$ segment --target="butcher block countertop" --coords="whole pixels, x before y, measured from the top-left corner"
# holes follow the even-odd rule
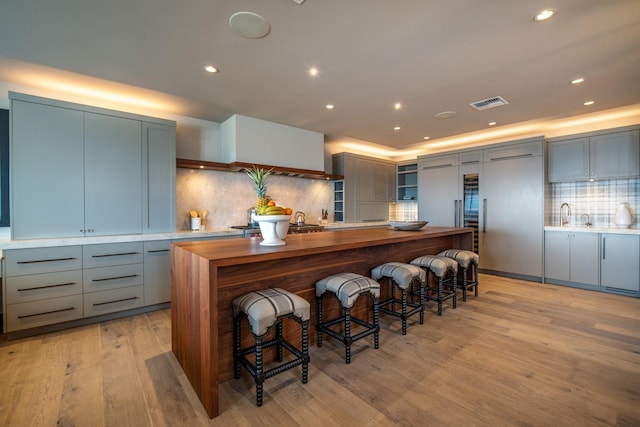
[[[315,283],[323,277],[342,272],[351,272],[369,276],[371,269],[385,262],[408,262],[419,256],[436,253],[449,248],[471,249],[473,244],[473,230],[469,228],[456,228],[428,226],[416,231],[400,231],[389,228],[373,228],[346,230],[339,232],[315,233],[287,235],[284,246],[269,247],[260,245],[261,238],[232,239],[173,243],[171,253],[172,296],[171,300],[172,350],[208,414],[213,418],[219,414],[218,383],[233,379],[233,340],[232,299],[248,292],[273,287],[278,287],[294,293],[307,300],[311,306],[311,318],[309,342],[312,346],[316,339],[316,308]],[[299,329],[285,325],[285,337],[296,346],[300,344]],[[243,346],[251,344],[251,334],[245,333]],[[265,353],[266,363],[272,355]],[[353,314],[359,310],[357,302]]]

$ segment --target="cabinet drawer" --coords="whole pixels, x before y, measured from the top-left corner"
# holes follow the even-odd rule
[[[86,269],[83,272],[83,292],[87,293],[112,289],[134,286],[143,284],[143,263],[138,264],[132,264],[117,266]]]
[[[74,295],[71,296],[7,305],[7,332],[38,327],[83,318],[83,295]]]
[[[82,250],[81,246],[66,246],[62,247],[37,248],[21,249],[6,250],[6,277],[70,270],[82,269]]]
[[[84,295],[84,317],[90,317],[120,311],[127,310],[143,306],[143,297],[144,293],[143,286],[135,286],[133,287],[96,292]]]
[[[521,143],[508,146],[500,147],[484,150],[484,161],[486,162],[534,156],[541,156],[543,148],[542,140],[537,140],[531,142]]]
[[[143,262],[143,242],[134,242],[132,243],[118,243],[94,245],[85,245],[83,248],[83,264],[84,268],[89,268],[141,263]]]
[[[31,275],[12,277],[6,278],[6,292],[7,304],[12,304],[51,298],[68,296],[82,293],[82,270],[68,271]]]

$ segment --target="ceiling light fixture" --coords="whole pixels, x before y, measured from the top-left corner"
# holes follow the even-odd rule
[[[399,110],[402,109],[402,104],[399,102],[398,102],[394,104],[394,108],[395,110]]]
[[[491,122],[489,122],[488,125],[491,126],[495,126],[497,123],[493,121]]]
[[[309,74],[312,76],[317,76],[318,74],[318,69],[316,67],[313,67],[309,68]]]
[[[581,77],[579,78],[577,78],[571,81],[571,84],[576,85],[584,82],[585,79]]]
[[[219,71],[220,70],[216,67],[211,65],[208,65],[204,67],[205,70],[210,73],[218,73]]]
[[[591,100],[589,101],[584,102],[585,107],[586,106],[590,106],[594,104],[595,102]]]
[[[429,136],[425,136],[424,135],[423,140],[428,140],[431,138]]]
[[[399,131],[401,129],[400,126],[398,126],[394,127],[395,132],[396,131]]]
[[[555,15],[557,11],[554,9],[545,9],[539,13],[534,17],[534,21],[536,22],[540,22],[545,21],[549,19]]]
[[[328,104],[325,106],[327,107],[325,108],[330,110],[335,108],[336,107],[332,104]]]
[[[267,21],[261,16],[252,12],[235,12],[229,19],[229,25],[233,32],[243,37],[254,39],[262,38],[269,33],[270,27]]]

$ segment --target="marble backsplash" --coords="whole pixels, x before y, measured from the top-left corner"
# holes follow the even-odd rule
[[[176,225],[178,230],[189,229],[187,213],[190,210],[208,210],[207,229],[218,229],[236,225],[243,225],[247,223],[247,209],[255,204],[256,196],[252,183],[244,172],[226,172],[177,168],[176,176]],[[329,220],[333,219],[333,181],[277,176],[270,176],[267,188],[267,194],[281,205],[292,208],[293,212],[300,211],[305,213],[307,223],[317,224],[323,208],[329,210]]]
[[[589,182],[579,182],[557,183],[551,184],[551,225],[560,225],[560,206],[564,203],[568,203],[571,208],[570,225],[584,225],[587,218],[584,214],[589,215],[590,222],[596,227],[615,227],[614,220],[617,207],[621,203],[627,202],[634,221],[631,228],[640,228],[640,177],[631,179],[608,180]]]

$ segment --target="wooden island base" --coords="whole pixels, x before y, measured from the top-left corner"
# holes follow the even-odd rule
[[[278,287],[300,295],[311,304],[310,344],[315,343],[315,282],[329,275],[342,272],[352,272],[369,276],[371,269],[380,264],[392,261],[407,262],[419,256],[436,253],[449,248],[472,249],[473,229],[467,228],[427,227],[417,231],[399,231],[389,228],[360,229],[331,232],[288,235],[285,246],[273,247],[260,246],[261,238],[244,238],[210,241],[173,243],[172,248],[172,300],[171,304],[172,350],[209,416],[213,418],[219,414],[218,384],[233,378],[233,328],[231,302],[233,298],[251,291],[272,287]],[[294,344],[299,337],[299,332],[293,329],[284,333]],[[244,333],[246,343],[250,343],[250,333]]]

